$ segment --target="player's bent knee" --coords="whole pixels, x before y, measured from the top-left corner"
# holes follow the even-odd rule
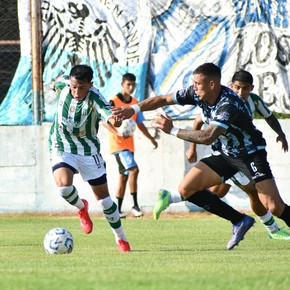
[[[203,189],[193,188],[188,188],[181,185],[180,185],[178,189],[179,194],[183,197],[186,198],[187,198],[192,195],[196,192],[201,190]]]

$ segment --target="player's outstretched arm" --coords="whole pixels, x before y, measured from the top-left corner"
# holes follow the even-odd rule
[[[129,119],[132,115],[141,111],[148,111],[157,109],[157,108],[165,106],[174,104],[173,98],[173,94],[169,94],[167,95],[151,97],[137,104],[132,105],[128,107],[114,107],[110,110],[112,110],[112,116],[119,120]]]
[[[211,145],[221,134],[225,132],[224,128],[216,125],[210,124],[203,130],[194,130],[180,129],[173,126],[173,122],[172,121],[168,116],[164,116],[164,115],[159,114],[154,118],[155,127],[160,129],[166,133],[169,134],[173,135],[183,140],[196,143],[199,144]]]
[[[271,116],[265,119],[269,125],[278,135],[276,139],[277,142],[281,142],[282,144],[282,150],[284,150],[284,152],[288,152],[288,144],[285,133],[284,133],[280,124],[277,118],[272,114]]]

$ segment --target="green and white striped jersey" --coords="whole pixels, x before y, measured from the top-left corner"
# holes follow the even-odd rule
[[[59,152],[65,152],[73,154],[84,155],[88,156],[96,154],[100,152],[100,143],[97,137],[99,126],[99,122],[102,120],[107,122],[108,118],[111,114],[110,105],[96,88],[92,87],[86,97],[81,101],[76,101],[70,93],[70,87],[66,84],[61,82],[56,84],[56,89],[58,97],[58,103],[54,121],[51,127],[49,135],[49,147],[50,153]]]
[[[246,104],[252,115],[253,118],[254,113],[257,112],[258,114],[266,119],[272,115],[272,113],[264,102],[258,95],[251,93],[247,99]]]

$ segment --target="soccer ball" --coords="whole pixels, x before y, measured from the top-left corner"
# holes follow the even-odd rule
[[[51,255],[58,254],[68,254],[72,252],[74,245],[73,237],[71,233],[67,230],[63,228],[54,228],[49,231],[46,235],[44,239],[44,247],[46,252]]]
[[[122,121],[122,125],[118,128],[117,127],[118,132],[122,135],[122,137],[126,138],[127,137],[132,136],[136,128],[136,122],[132,119],[127,119]]]

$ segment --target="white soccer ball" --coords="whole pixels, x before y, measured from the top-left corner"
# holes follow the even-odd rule
[[[46,252],[51,255],[58,254],[67,254],[71,253],[74,247],[74,243],[72,234],[67,230],[63,228],[54,228],[49,231],[46,235],[44,239],[44,247]]]
[[[122,125],[118,128],[117,127],[118,132],[122,135],[122,137],[126,138],[127,137],[132,136],[135,131],[136,127],[136,122],[132,119],[127,119],[122,121]]]

